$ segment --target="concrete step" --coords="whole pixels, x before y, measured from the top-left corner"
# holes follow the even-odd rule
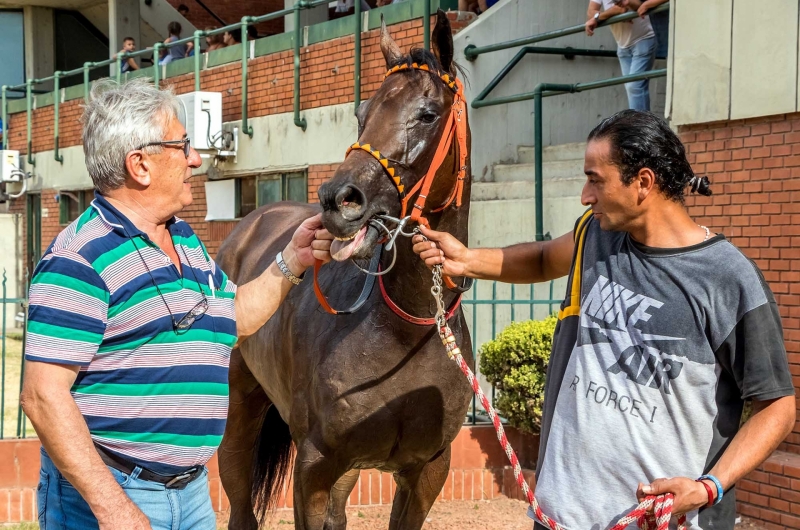
[[[477,182],[472,185],[471,198],[472,202],[519,200],[535,198],[535,183],[531,179],[521,181],[495,182]],[[579,201],[585,181],[583,177],[546,179],[543,183],[543,195],[545,200],[553,198],[571,197]]]
[[[521,163],[519,164],[498,164],[493,167],[492,178],[492,182],[504,182],[530,180],[535,181],[535,164],[531,163]],[[543,163],[543,178],[546,180],[557,178],[565,178],[584,177],[583,168],[584,164],[583,159],[579,160],[566,160],[547,162]]]
[[[543,149],[543,162],[570,160],[579,160],[583,161],[586,147],[586,142],[578,142],[576,143],[563,144],[554,146],[545,146]],[[531,146],[518,146],[518,163],[535,163],[535,147]]]

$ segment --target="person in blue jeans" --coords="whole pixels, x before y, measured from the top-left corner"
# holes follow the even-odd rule
[[[612,25],[610,27],[618,46],[617,53],[623,75],[642,73],[653,69],[656,54],[657,44],[655,34],[648,15]],[[592,36],[599,23],[617,15],[625,13],[630,9],[625,0],[590,0],[585,25],[587,35]],[[625,84],[630,109],[639,110],[650,110],[650,103],[649,80],[646,79]]]

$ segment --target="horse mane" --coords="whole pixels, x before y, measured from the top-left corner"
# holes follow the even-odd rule
[[[423,48],[412,48],[408,54],[391,64],[390,68],[404,64],[410,65],[415,62],[418,65],[427,65],[433,71],[443,71],[443,68],[439,60],[431,50],[427,50]],[[453,60],[452,67],[457,76],[459,75],[467,83],[465,72],[462,67]]]

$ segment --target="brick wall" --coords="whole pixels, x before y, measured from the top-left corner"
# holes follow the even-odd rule
[[[784,336],[795,387],[800,387],[800,271],[800,114],[788,114],[755,119],[706,124],[682,128],[680,132],[689,154],[689,159],[697,173],[708,175],[715,193],[712,197],[691,196],[687,200],[689,213],[697,222],[725,235],[759,266],[775,295],[783,322]],[[800,421],[780,448],[785,451],[800,453]]]
[[[487,500],[503,496],[523,499],[491,426],[463,427],[453,444],[450,474],[439,496],[438,501],[457,500]],[[0,525],[7,522],[33,521],[36,514],[36,489],[39,477],[39,455],[40,445],[38,439],[22,440],[0,440]],[[396,485],[391,475],[373,470],[364,470],[348,501],[349,506],[391,504]],[[216,454],[209,463],[209,488],[214,510],[218,512],[226,510],[230,505],[221,484]],[[513,428],[507,428],[507,434],[523,463],[535,460],[538,449],[538,438],[522,435]],[[285,485],[277,508],[293,508],[293,502],[290,479]],[[534,479],[532,471],[524,470],[525,479],[532,487]]]
[[[204,4],[229,25],[240,21],[243,16],[259,16],[284,9],[283,0],[223,0],[211,1],[205,0]],[[204,29],[211,26],[216,27],[223,26],[194,0],[167,0],[177,10],[179,5],[184,4],[190,9],[186,17],[197,29]],[[284,24],[283,17],[257,25],[260,36],[277,34],[284,31]],[[183,37],[189,36],[188,32],[184,31]],[[170,21],[164,21],[165,26]]]
[[[783,452],[776,452],[755,471],[737,485],[737,508],[739,513],[765,522],[764,527],[769,530],[800,529],[800,455]]]

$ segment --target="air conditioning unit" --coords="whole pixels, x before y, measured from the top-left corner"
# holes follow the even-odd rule
[[[178,96],[183,106],[183,120],[187,133],[191,140],[191,146],[198,150],[215,150],[222,149],[222,94],[217,92],[192,92]]]
[[[20,171],[19,151],[13,150],[0,150],[0,182],[20,182],[24,177],[24,172]]]

